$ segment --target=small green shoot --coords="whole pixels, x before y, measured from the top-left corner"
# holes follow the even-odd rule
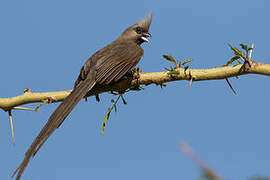
[[[120,93],[116,95],[118,95],[118,96],[116,100],[112,99],[111,98],[111,103],[113,103],[111,107],[107,109],[107,113],[104,117],[102,125],[101,135],[103,135],[105,130],[106,124],[110,117],[112,111],[114,110],[116,114],[117,112],[117,104],[120,98],[122,99],[123,104],[127,104],[126,100],[124,99],[123,94]]]
[[[188,59],[184,61],[180,64],[182,66],[192,61],[192,59]]]
[[[168,55],[163,55],[164,58],[169,61],[173,63],[174,63],[175,67],[179,67],[179,62],[175,60],[172,56]]]
[[[248,45],[240,43],[242,44],[240,44],[241,48],[245,51],[244,52],[240,50],[241,49],[231,46],[233,45],[228,44],[230,48],[231,48],[234,53],[235,56],[230,59],[224,66],[226,66],[230,65],[234,62],[238,63],[236,64],[241,64],[239,60],[240,59],[245,60],[243,61],[248,62],[249,58],[248,60],[249,53],[252,49],[253,51],[253,47],[248,47]]]
[[[163,68],[168,71],[169,71],[168,74],[171,75],[179,75],[180,73],[177,69],[177,68],[181,68],[181,66],[183,66],[188,63],[192,61],[192,59],[188,59],[184,61],[181,63],[179,59],[179,61],[175,60],[172,56],[168,55],[163,55],[163,57],[167,60],[171,62],[176,66],[174,67],[170,66],[169,68]],[[185,70],[189,68],[189,66],[185,66],[184,68]]]
[[[228,44],[232,51],[234,52],[235,56],[239,57],[237,59],[241,58],[242,60],[247,61],[247,56],[243,53],[245,52],[243,52],[239,49],[235,47],[231,46],[233,45]],[[234,59],[236,59],[235,57]]]

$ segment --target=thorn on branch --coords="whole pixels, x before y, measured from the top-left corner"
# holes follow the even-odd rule
[[[229,79],[227,78],[225,78],[226,81],[229,86],[235,95],[237,95],[236,91],[234,89],[229,81]]]
[[[254,47],[254,42],[252,42],[252,44],[250,48],[249,47],[249,51],[248,60],[251,68],[252,60],[251,59]]]
[[[189,73],[189,80],[190,78],[189,88],[191,88],[193,80],[195,80],[195,79],[194,75],[193,77],[190,70]]]
[[[189,88],[191,88],[192,84],[193,78],[190,79]]]
[[[123,104],[127,104],[126,100],[124,98],[122,93],[120,93],[120,96],[122,100]]]
[[[21,107],[17,106],[18,107],[13,107],[14,110],[19,110],[32,111],[37,111],[34,109],[25,107]]]
[[[13,143],[15,146],[14,130],[12,117],[11,110],[8,110],[10,124],[12,137]]]

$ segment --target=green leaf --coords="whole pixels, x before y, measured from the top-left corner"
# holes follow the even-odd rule
[[[235,61],[239,64],[240,64],[242,63],[238,60]]]
[[[110,115],[106,114],[103,121],[102,126],[101,135],[105,134],[104,133],[105,128],[106,124],[107,119],[108,121],[109,116]]]
[[[225,66],[227,66],[231,64],[235,61],[239,59],[241,57],[237,56],[235,56],[229,60],[226,64]],[[239,62],[239,61],[238,60],[238,62]]]
[[[164,58],[169,61],[174,62],[176,61],[172,56],[168,55],[163,55]]]
[[[241,43],[240,45],[242,49],[245,49],[243,50],[248,51],[248,45],[244,44]]]
[[[229,44],[230,47],[233,51],[235,55],[240,57],[241,58],[246,61],[247,59],[245,55],[241,50],[237,48],[232,46]]]
[[[180,64],[182,65],[186,65],[184,64],[188,63],[192,61],[192,59],[187,59],[189,60],[185,60],[185,61]]]
[[[184,69],[185,72],[189,67],[190,66],[185,66]]]
[[[107,113],[104,117],[103,123],[104,127],[106,123],[104,123],[108,120],[109,116]]]
[[[176,67],[178,64],[177,62],[172,56],[168,55],[163,55],[164,58],[169,61],[175,64]]]

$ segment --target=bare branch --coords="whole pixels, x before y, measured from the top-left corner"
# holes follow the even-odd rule
[[[251,67],[243,70],[243,64],[207,69],[189,69],[177,68],[174,70],[180,72],[173,75],[169,73],[170,71],[157,72],[147,73],[140,73],[138,78],[134,78],[130,77],[111,85],[101,86],[96,87],[84,97],[94,96],[101,93],[115,91],[120,92],[124,92],[128,89],[135,86],[141,85],[158,84],[158,85],[163,84],[167,82],[185,80],[190,81],[190,74],[192,74],[192,82],[196,81],[213,80],[223,79],[248,74],[258,74],[270,76],[270,64],[259,63],[252,61],[251,63]],[[0,108],[7,111],[13,108],[24,104],[37,103],[41,103],[48,102],[48,99],[52,103],[61,101],[68,96],[71,90],[66,91],[34,93],[30,91],[26,91],[21,95],[9,98],[0,98]]]

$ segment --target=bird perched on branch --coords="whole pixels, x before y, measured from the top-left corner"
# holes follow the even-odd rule
[[[140,45],[145,42],[149,42],[148,38],[151,36],[149,29],[152,18],[152,14],[148,14],[144,19],[129,27],[114,41],[110,44],[98,51],[89,58],[81,69],[78,77],[75,83],[74,88],[70,95],[63,100],[63,101],[52,114],[47,122],[29,148],[25,154],[24,159],[15,171],[12,176],[16,175],[16,179],[19,180],[25,168],[29,162],[31,157],[33,157],[57,128],[62,124],[65,119],[82,98],[97,85],[106,85],[118,81],[138,63],[143,55],[144,52]]]

